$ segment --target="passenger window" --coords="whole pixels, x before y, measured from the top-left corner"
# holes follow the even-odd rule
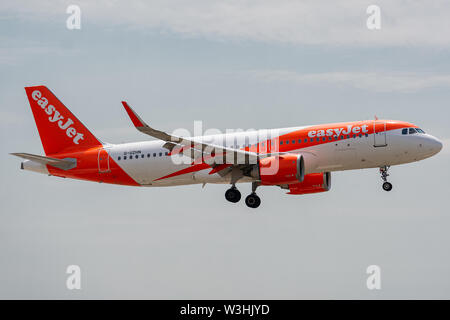
[[[320,138],[317,138],[316,141],[319,142],[320,142]]]
[[[283,141],[280,141],[280,145],[284,144],[283,143]]]
[[[327,140],[326,137],[323,137],[322,140],[325,141]]]
[[[143,154],[142,153],[141,158],[144,158],[145,155]]]
[[[307,143],[308,141],[308,139],[304,139],[304,142]]]
[[[165,152],[165,155],[168,156],[168,152]]]
[[[140,156],[136,155],[135,158],[138,159],[138,157]]]
[[[298,139],[298,143],[302,143],[302,139]]]
[[[408,134],[408,130],[409,129],[405,128],[403,129],[402,130],[402,135],[404,135]]]
[[[153,157],[156,157],[156,153],[153,153]]]
[[[120,155],[118,158],[119,162],[121,159]]]
[[[127,158],[127,156],[124,156],[124,160],[128,159]]]
[[[149,152],[147,155],[147,156],[149,159],[151,155],[150,154]]]
[[[161,151],[159,154],[160,158],[162,155]]]
[[[310,142],[314,142],[314,139],[312,138],[311,137]]]
[[[286,144],[289,144],[289,140],[286,140]]]
[[[414,128],[409,128],[409,134],[413,134],[417,132],[416,131]]]

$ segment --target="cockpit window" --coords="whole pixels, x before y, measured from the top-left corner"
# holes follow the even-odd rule
[[[402,135],[413,134],[420,133],[425,134],[425,133],[422,129],[418,128],[403,128],[402,131]]]

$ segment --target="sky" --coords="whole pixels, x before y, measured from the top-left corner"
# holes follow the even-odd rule
[[[120,299],[450,299],[449,179],[450,65],[450,3],[446,1],[340,1],[180,1],[1,1],[0,5],[0,142],[3,153],[0,157],[0,299]],[[410,121],[445,142],[443,150],[431,159],[390,168],[393,191],[384,193],[377,168],[333,173],[330,192],[295,197],[276,187],[257,188],[263,204],[255,211],[242,203],[232,204],[223,199],[227,185],[196,185],[167,188],[134,188],[55,178],[20,170],[20,160],[9,155],[10,151],[44,154],[23,87],[42,84],[48,86],[97,137],[112,144],[149,139],[134,129],[120,103],[124,98],[151,126],[170,132],[182,128],[193,131],[195,121],[202,121],[204,129],[228,129],[275,128],[380,118]],[[78,265],[81,270],[81,290],[67,290],[67,266]],[[78,5],[81,10],[81,29],[69,30],[66,25],[68,5]],[[381,270],[381,290],[368,290],[366,268],[376,264]],[[367,6],[374,4],[380,6],[381,30],[367,29]],[[244,196],[252,191],[248,183],[238,186]]]

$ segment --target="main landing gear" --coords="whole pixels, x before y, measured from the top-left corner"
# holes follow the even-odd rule
[[[391,191],[393,187],[391,183],[387,181],[387,177],[389,176],[388,172],[389,166],[382,166],[384,167],[380,167],[380,172],[382,180],[384,181],[382,185],[383,190],[387,191]]]
[[[234,184],[233,185],[233,186],[225,192],[225,196],[226,200],[231,201],[229,202],[235,203],[239,202],[241,198],[241,194]]]
[[[259,196],[256,195],[256,193],[252,193],[246,197],[245,202],[248,207],[253,208],[257,208],[261,204],[261,200],[260,200]]]
[[[252,193],[246,197],[245,202],[248,207],[253,208],[258,208],[261,203],[261,201],[259,197],[256,193],[256,188],[258,187],[258,183],[254,182],[252,184]],[[225,192],[225,198],[229,201],[233,203],[238,203],[241,198],[241,194],[234,184],[233,183],[232,187]]]
[[[246,197],[245,202],[248,207],[253,208],[257,208],[262,203],[258,195],[257,197],[256,190],[259,184],[256,182],[252,182],[252,193]]]

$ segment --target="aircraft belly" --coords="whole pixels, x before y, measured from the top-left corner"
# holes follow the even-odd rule
[[[196,181],[200,183],[227,183],[230,179],[231,175],[227,175],[223,177],[216,173],[214,174],[209,174],[209,172],[213,169],[211,168],[207,168],[209,169],[199,171],[194,173],[193,178]]]

